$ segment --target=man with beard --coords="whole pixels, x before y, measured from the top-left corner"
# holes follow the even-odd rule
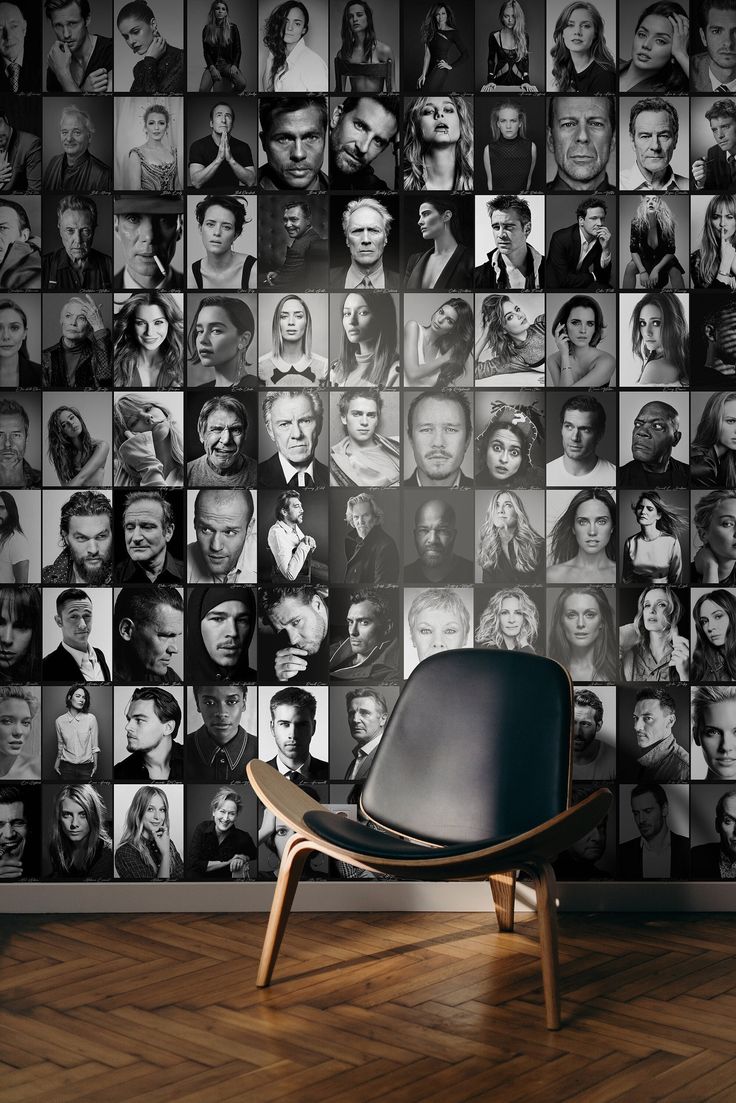
[[[14,127],[8,108],[4,106],[0,110],[0,192],[8,193],[41,192],[41,142],[37,136]]]
[[[238,682],[225,685],[194,685],[193,690],[196,707],[204,723],[187,737],[185,747],[186,781],[219,784],[246,781],[245,766],[257,756],[257,740],[255,735],[246,731],[241,722],[246,705],[248,686]]]
[[[312,207],[307,199],[296,199],[292,202],[285,202],[282,207],[283,225],[289,241],[281,268],[265,273],[264,282],[270,287],[295,291],[324,286],[327,274],[328,250],[327,239],[320,236],[311,221]]]
[[[183,600],[178,590],[173,586],[159,585],[155,587],[147,586],[126,586],[121,589],[115,603],[113,618],[113,664],[115,681],[135,685],[163,685],[182,684],[182,680],[171,668],[172,659],[179,653],[183,632]]]
[[[279,753],[267,763],[298,785],[304,782],[326,782],[329,778],[329,763],[312,757],[309,750],[316,727],[316,698],[307,691],[293,686],[276,692],[272,697],[269,704],[271,716],[270,727]]]
[[[556,876],[563,881],[611,880],[611,871],[596,865],[605,854],[608,834],[608,816],[567,849],[561,852],[553,864]],[[598,787],[591,784],[573,786],[572,799],[575,804],[595,792]]]
[[[462,463],[472,436],[472,426],[469,400],[462,391],[436,389],[419,393],[410,403],[407,415],[407,433],[416,464],[414,472],[402,482],[404,486],[415,487],[429,486],[467,489],[474,487],[474,480],[462,471]]]
[[[180,583],[184,581],[184,567],[182,561],[171,554],[168,547],[175,532],[174,512],[170,503],[161,491],[131,491],[125,498],[122,521],[126,553],[126,558],[116,564],[113,574],[113,583],[133,582],[140,583]]]
[[[110,682],[110,671],[103,652],[90,644],[94,610],[92,602],[85,590],[74,587],[61,591],[56,600],[56,613],[54,620],[62,633],[62,641],[56,649],[43,658],[42,669],[43,681],[71,684],[78,682]]]
[[[60,516],[59,541],[62,550],[53,563],[42,569],[42,584],[60,586],[87,585],[110,586],[112,579],[112,505],[108,497],[100,491],[85,490],[75,492],[62,507]]]
[[[182,744],[175,742],[182,718],[181,707],[170,691],[156,687],[135,688],[125,711],[126,723],[125,730],[127,751],[131,752],[128,757],[114,765],[114,780],[119,781],[154,782],[158,780],[183,782],[184,752]]]
[[[44,173],[44,191],[87,194],[97,192],[110,192],[112,188],[112,175],[110,167],[92,154],[89,148],[95,132],[95,127],[89,112],[72,104],[63,108],[59,122],[59,134],[62,153],[50,158]]]
[[[453,553],[457,535],[456,514],[451,505],[440,499],[431,499],[420,505],[415,514],[413,535],[418,558],[404,568],[404,580],[406,584],[438,584],[446,582],[471,583],[474,577],[474,562]]]
[[[253,493],[247,488],[203,489],[197,493],[194,503],[194,528],[197,540],[187,545],[187,582],[192,583],[256,583],[255,534],[250,532],[254,509]]]
[[[260,587],[258,605],[263,624],[277,634],[262,637],[259,650],[259,666],[265,678],[272,662],[275,679],[282,683],[296,679],[301,682],[326,681],[328,657],[326,643],[328,629],[327,590],[321,587],[305,585],[301,586]]]
[[[329,143],[331,188],[338,191],[347,190],[367,193],[389,189],[389,185],[377,176],[370,165],[389,145],[395,137],[399,128],[400,109],[398,96],[376,96],[364,94],[349,97],[334,107],[330,121]]]
[[[736,304],[729,295],[729,301],[724,301],[723,305],[709,313],[703,323],[703,330],[707,344],[704,362],[702,366],[698,359],[692,361],[692,381],[694,386],[718,390],[730,383],[736,382]],[[709,483],[702,485],[713,485]]]
[[[25,409],[15,400],[7,398],[0,398],[0,484],[4,489],[21,488],[41,488],[41,472],[30,465],[24,458],[27,445],[29,426],[29,416]]]
[[[250,145],[231,135],[235,120],[235,111],[228,102],[216,102],[210,110],[210,134],[191,143],[189,154],[190,185],[198,190],[213,193],[231,193],[240,189],[254,187],[256,175]]]
[[[577,689],[574,694],[574,713],[573,776],[576,780],[609,782],[616,780],[616,760],[615,747],[597,738],[603,724],[604,711],[602,701],[596,693],[587,689]]]
[[[44,254],[42,262],[42,279],[43,289],[52,291],[109,290],[112,286],[112,257],[92,248],[97,225],[97,208],[93,199],[84,195],[65,195],[59,201],[57,207],[57,229],[62,243],[61,247],[50,253]]]
[[[689,486],[690,471],[688,466],[672,457],[672,451],[682,438],[677,410],[671,404],[656,400],[645,404],[634,418],[631,449],[633,459],[621,467],[619,473],[619,488],[668,489]],[[614,485],[600,483],[598,485]]]

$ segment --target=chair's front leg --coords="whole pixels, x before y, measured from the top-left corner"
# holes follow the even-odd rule
[[[556,1030],[560,1028],[559,960],[557,914],[556,905],[557,883],[553,868],[546,862],[540,861],[529,865],[535,881],[541,950],[541,958],[547,1029]]]
[[[514,913],[516,874],[516,870],[490,875],[489,879],[498,926],[501,932],[512,932],[514,928]]]
[[[286,845],[282,858],[260,960],[256,983],[258,987],[265,987],[269,985],[288,920],[291,908],[300,877],[309,854],[313,847],[307,842],[293,834]]]

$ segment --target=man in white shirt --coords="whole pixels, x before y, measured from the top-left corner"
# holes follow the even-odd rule
[[[560,413],[560,420],[563,455],[549,462],[546,469],[548,486],[590,487],[614,487],[616,483],[616,468],[611,462],[598,456],[596,449],[605,432],[606,424],[606,413],[601,403],[591,395],[584,394],[571,396],[564,404]]]
[[[620,175],[620,188],[624,191],[649,191],[671,192],[690,191],[688,178],[673,171],[670,164],[677,145],[679,134],[679,115],[672,103],[660,97],[649,97],[636,102],[631,109],[629,120],[629,133],[635,154],[635,163],[630,169],[622,169]]]
[[[115,194],[114,203],[115,262],[121,266],[114,275],[113,290],[151,290],[184,291],[184,275],[171,266],[182,232],[182,205],[180,199],[168,198],[152,193]]]
[[[693,55],[690,60],[690,78],[692,91],[701,93],[736,94],[736,9],[732,0],[701,0],[699,7],[699,33],[701,41],[705,47],[705,52]]]
[[[201,489],[194,499],[194,525],[196,540],[187,546],[187,581],[191,583],[256,583],[255,533],[252,525],[254,502],[251,490],[246,488]]]
[[[299,493],[295,490],[287,490],[278,495],[275,505],[276,520],[269,530],[267,542],[274,559],[274,581],[280,582],[284,579],[290,582],[303,579],[310,580],[310,557],[316,548],[316,540],[302,531],[300,525],[304,515],[304,509]]]
[[[62,640],[57,649],[44,657],[42,665],[42,677],[44,682],[110,682],[110,671],[103,652],[89,643],[93,620],[93,604],[86,592],[78,588],[68,588],[60,592],[56,599],[56,614],[53,620],[62,631]]]

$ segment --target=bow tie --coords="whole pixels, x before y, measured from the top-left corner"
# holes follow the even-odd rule
[[[282,378],[293,375],[306,379],[314,383],[315,381],[315,375],[310,367],[303,371],[298,371],[293,365],[286,371],[281,371],[275,368],[272,374],[272,383],[278,383]]]

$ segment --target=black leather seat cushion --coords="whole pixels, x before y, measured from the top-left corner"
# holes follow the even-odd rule
[[[394,860],[426,860],[470,854],[486,846],[491,846],[504,841],[501,839],[491,839],[481,842],[474,841],[469,843],[437,847],[427,847],[374,829],[364,824],[327,811],[307,811],[304,816],[304,821],[312,831],[325,841],[366,856]]]

